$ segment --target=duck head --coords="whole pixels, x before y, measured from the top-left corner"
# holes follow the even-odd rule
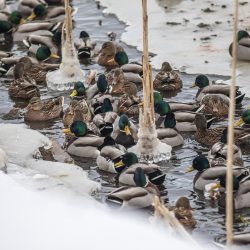
[[[61,30],[57,30],[54,32],[53,33],[52,41],[58,46],[62,45],[61,44],[61,40],[62,34]]]
[[[83,83],[83,82],[78,81],[78,83],[77,81],[74,85],[74,89],[70,95],[70,97],[80,96],[84,96],[86,91],[86,89]]]
[[[97,82],[97,85],[98,89],[101,93],[105,93],[108,89],[108,83],[105,75],[104,74],[100,74],[102,75],[99,75]]]
[[[85,31],[81,31],[79,37],[81,39],[85,42],[85,46],[86,46],[86,42],[89,38],[90,40],[90,38],[89,34]]]
[[[127,152],[129,153],[125,153],[122,158],[122,161],[126,167],[129,167],[139,162],[137,155],[131,152]]]
[[[36,6],[35,7],[32,12],[30,16],[27,19],[27,21],[31,21],[37,18],[41,18],[45,17],[48,11],[48,9],[47,5],[43,4],[40,4]]]
[[[9,20],[12,24],[17,25],[24,23],[24,18],[23,18],[21,13],[17,11],[14,11],[10,14],[9,19]]]
[[[223,176],[219,178],[219,182],[220,180],[218,187],[222,187],[226,189],[227,181],[227,180],[226,176]],[[233,176],[233,191],[237,191],[239,188],[240,184],[238,178],[235,176]]]
[[[13,28],[12,24],[8,21],[6,21],[0,20],[0,34],[3,34],[11,32]]]
[[[195,80],[195,83],[191,86],[194,87],[203,88],[209,85],[209,81],[206,75],[198,75]]]
[[[76,136],[77,137],[83,137],[88,133],[88,129],[86,123],[82,121],[74,121],[71,125],[69,129],[65,129],[62,131],[66,134],[71,134],[72,136],[72,134]]]
[[[41,46],[37,49],[36,54],[36,59],[39,61],[43,61],[47,60],[51,58],[57,58],[55,59],[61,58],[58,55],[52,54],[50,48],[46,46]]]
[[[122,51],[119,51],[118,53],[117,51],[114,57],[114,58],[111,59],[107,62],[110,63],[115,63],[115,62],[120,66],[127,64],[129,62],[128,57],[126,53],[127,52]]]
[[[243,30],[239,30],[241,31],[238,31],[237,36],[237,40],[239,41],[244,38],[249,38],[250,36],[247,31]]]
[[[202,172],[210,167],[210,166],[209,162],[205,156],[201,155],[200,155],[196,157],[195,158],[192,163],[192,167],[191,165],[187,170],[187,172],[191,172],[195,170],[199,171],[197,172]]]
[[[101,113],[104,113],[113,111],[113,107],[110,99],[109,98],[105,98],[103,101],[103,103],[101,109]]]
[[[165,117],[164,123],[164,127],[167,128],[175,128],[176,124],[176,121],[174,113],[170,112],[171,113],[167,113]]]
[[[171,109],[168,103],[164,101],[162,101],[157,105],[155,107],[155,112],[161,116],[163,116],[172,111],[171,110]]]
[[[196,114],[195,117],[194,123],[196,126],[198,131],[206,131],[207,129],[207,122],[205,116],[202,114]]]
[[[188,210],[192,210],[192,208],[191,208],[189,199],[186,197],[179,197],[175,204],[176,209],[177,208],[183,208]]]
[[[250,109],[248,109],[244,111],[243,112],[240,119],[235,123],[235,126],[240,126],[244,124],[248,124],[246,125],[250,124]]]
[[[167,72],[171,72],[172,70],[172,68],[168,62],[163,62],[161,69],[161,71]]]
[[[131,135],[130,124],[130,122],[128,118],[125,114],[122,114],[120,117],[118,124],[120,131],[125,132],[126,135]]]

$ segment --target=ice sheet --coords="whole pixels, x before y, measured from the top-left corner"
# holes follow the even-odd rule
[[[217,1],[211,0],[207,1],[201,0],[148,0],[149,28],[149,50],[157,55],[152,60],[153,67],[160,69],[162,61],[168,61],[178,69],[185,72],[194,74],[198,73],[231,76],[231,58],[228,52],[228,48],[232,40],[233,35],[232,30],[232,25],[233,1],[223,0]],[[119,19],[129,25],[126,29],[122,36],[122,40],[128,44],[135,46],[142,51],[142,28],[141,5],[141,0],[128,1],[126,0],[100,0],[101,4],[107,7],[103,12],[116,14]],[[244,5],[240,5],[239,20],[239,29],[245,29],[250,27],[250,2]],[[249,71],[250,63],[240,63],[238,73],[239,74],[238,83],[246,89],[250,96],[250,89],[247,87],[250,75]],[[209,27],[200,28],[196,26],[202,23],[208,24]],[[167,22],[181,23],[177,25],[167,25]],[[169,7],[166,12],[161,6],[166,5]],[[215,12],[203,12],[208,8]]]

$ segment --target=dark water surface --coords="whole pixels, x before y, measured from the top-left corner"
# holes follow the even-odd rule
[[[207,153],[208,149],[202,147],[194,141],[193,134],[184,134],[185,142],[183,146],[172,151],[178,158],[170,162],[161,164],[162,169],[168,174],[164,184],[168,193],[165,201],[172,205],[179,196],[187,196],[191,200],[191,204],[194,209],[194,215],[197,220],[197,226],[193,233],[194,238],[203,238],[206,242],[210,242],[217,237],[225,234],[225,217],[223,213],[219,213],[216,203],[205,200],[197,195],[193,190],[193,178],[195,173],[185,173],[187,167],[191,165],[193,159],[198,153],[202,152]],[[94,0],[74,0],[74,5],[78,7],[78,12],[74,19],[75,21],[75,29],[74,31],[76,38],[82,29],[88,31],[90,36],[97,41],[97,46],[100,47],[103,42],[108,40],[107,33],[111,31],[116,32],[119,39],[126,26],[119,22],[114,16],[110,15],[102,14],[102,9],[98,9]],[[102,189],[97,198],[103,201],[106,195],[116,187],[115,176],[107,173],[101,172],[97,169],[95,161],[91,161],[88,159],[81,159],[78,163],[83,169],[88,171],[90,178],[102,184]],[[64,136],[62,132],[63,125],[61,119],[55,121],[44,123],[33,123],[29,124],[31,128],[36,129],[50,138],[56,138],[58,142],[62,145],[64,141]],[[24,123],[23,119],[8,121],[2,120],[2,116],[10,110],[15,105],[19,105],[23,103],[16,103],[8,97],[8,92],[9,80],[1,78],[0,85],[0,123]],[[191,75],[182,74],[184,85],[182,90],[173,100],[185,102],[192,102],[195,96],[196,90],[190,88],[191,83],[194,81],[195,76]],[[122,44],[129,56],[130,60],[141,60],[141,53],[135,49],[124,44]],[[250,231],[249,224],[235,224],[235,231],[238,232]],[[93,61],[91,65],[81,65],[86,72],[90,69],[96,69],[101,72],[104,70]],[[11,50],[17,54],[25,54],[23,44],[16,44]],[[245,210],[240,213],[250,220],[250,210]],[[42,91],[43,99],[51,96],[43,87]],[[250,165],[250,159],[249,154],[244,155],[245,164]],[[209,76],[210,80],[215,80],[219,77],[213,76]],[[66,104],[69,103],[68,95],[65,95]],[[225,121],[218,123],[219,124],[225,124]],[[100,20],[102,24],[100,27]]]

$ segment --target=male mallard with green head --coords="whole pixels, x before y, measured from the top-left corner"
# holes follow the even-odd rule
[[[168,62],[164,62],[162,65],[162,67],[159,73],[156,74],[153,84],[154,85],[154,89],[161,91],[177,91],[181,89],[182,87],[182,80],[181,80],[179,75],[174,71]]]
[[[182,145],[184,142],[183,137],[180,135],[175,127],[176,126],[176,122],[174,113],[170,112],[165,115],[164,126],[157,129],[157,134],[159,139],[163,142],[174,147]]]
[[[86,123],[82,121],[75,121],[69,126],[71,127],[62,131],[67,135],[73,135],[75,138],[68,143],[67,148],[67,152],[71,155],[72,155],[85,158],[96,158],[100,155],[100,151],[104,146],[113,145],[114,145],[113,140],[106,139],[105,137],[100,137],[93,134],[89,131]]]
[[[205,75],[198,75],[195,80],[195,83],[191,86],[194,87],[198,87],[199,89],[196,95],[196,98],[199,103],[205,95],[208,94],[221,94],[225,95],[229,97],[230,93],[230,85],[222,84],[209,84],[209,80],[207,76]],[[236,88],[236,99],[235,97],[236,104],[240,104],[244,98],[245,94],[242,94],[237,85]]]
[[[250,208],[250,177],[249,173],[244,173],[240,176],[233,175],[233,206],[234,210],[237,210],[245,208]],[[226,204],[226,193],[222,192],[221,192],[222,193],[220,197],[218,202],[218,206],[222,208],[225,208]],[[224,191],[226,188],[227,183],[226,180],[226,176],[223,176],[219,178],[220,182],[219,181],[219,185]]]
[[[114,126],[114,131],[112,134],[112,136],[116,142],[117,143],[127,147],[134,145],[138,139],[137,134],[137,128],[127,116],[123,114],[118,118],[117,118],[115,123]]]
[[[250,108],[247,108],[247,109],[243,111],[239,120],[235,122],[235,126],[242,126],[243,124],[243,127],[248,127],[248,126],[250,123]]]
[[[195,170],[198,171],[195,176],[193,181],[194,187],[194,189],[201,191],[205,191],[206,185],[208,184],[215,183],[216,180],[221,177],[226,176],[226,174],[227,170],[226,165],[219,165],[214,167],[210,167],[210,164],[208,160],[205,156],[201,155],[200,155],[196,157],[195,158],[192,163],[192,166],[187,169],[187,172],[191,172]],[[243,167],[234,166],[233,169],[234,175],[235,173],[238,177],[242,174],[247,170]]]
[[[38,97],[40,96],[40,92],[38,88],[30,78],[25,76],[25,67],[23,63],[22,62],[18,62],[15,67],[14,70],[14,79],[15,79],[11,84],[8,90],[9,96],[13,98],[30,99],[34,97]]]
[[[142,168],[138,167],[135,171],[134,176],[134,182],[136,183],[136,187],[130,187],[124,186],[117,189],[116,189],[109,194],[106,201],[110,204],[119,206],[121,208],[145,208],[150,207],[152,206],[155,195],[160,196],[160,194],[159,190],[155,185],[150,182],[145,174],[144,170]]]
[[[244,30],[239,30],[237,34],[237,58],[238,60],[249,61],[250,59],[250,36],[248,32]],[[232,57],[233,44],[232,42],[229,47],[229,53]]]
[[[64,97],[62,95],[61,97],[53,98],[45,100],[42,100],[38,97],[33,97],[30,101],[28,107],[27,105],[27,110],[24,115],[25,122],[26,121],[33,122],[46,121],[51,120],[57,118],[61,116],[63,112]]]
[[[143,169],[145,174],[151,183],[152,183],[157,186],[159,186],[163,184],[165,180],[166,174],[162,172],[162,171],[159,166],[155,164],[151,164],[141,163],[138,162],[138,157],[133,153],[132,152],[125,154],[123,157],[122,162],[125,166],[124,170],[120,173],[118,179],[120,184],[125,185],[132,186],[136,186],[136,184],[133,177],[136,170],[139,167]]]

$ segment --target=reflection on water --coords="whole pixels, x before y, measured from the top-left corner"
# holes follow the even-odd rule
[[[191,201],[192,206],[195,210],[194,215],[198,222],[197,227],[192,234],[196,238],[205,238],[206,242],[213,240],[217,236],[225,234],[225,219],[224,214],[219,213],[216,202],[205,200],[203,196],[196,194],[193,190],[193,181],[194,173],[185,174],[187,167],[191,164],[194,157],[201,152],[207,154],[208,148],[203,148],[194,141],[193,134],[183,134],[185,142],[183,147],[175,149],[173,153],[178,157],[169,163],[161,163],[162,170],[168,174],[164,184],[166,188],[163,192],[168,195],[163,199],[172,205],[179,196],[187,196]],[[126,25],[121,24],[112,16],[103,16],[100,10],[97,9],[94,1],[88,0],[74,0],[74,5],[80,8],[75,18],[76,22],[76,28],[74,31],[75,36],[79,35],[80,31],[85,30],[97,41],[99,48],[103,42],[107,40],[107,33],[111,31],[116,32],[119,39]],[[90,161],[87,159],[76,159],[76,163],[89,172],[90,178],[103,184],[99,199],[103,200],[106,194],[113,190],[117,185],[115,176],[111,174],[102,172],[97,169],[95,161]],[[45,123],[35,123],[29,124],[32,128],[38,130],[51,138],[56,138],[62,146],[64,141],[64,136],[62,132],[63,125],[60,119]],[[15,103],[8,96],[7,90],[9,85],[4,82],[2,78],[0,80],[0,122],[9,122],[20,123],[24,120],[4,121],[1,119],[2,115],[10,110]],[[185,102],[192,102],[195,96],[196,90],[189,87],[194,80],[195,76],[182,74],[182,77],[184,86],[181,92],[177,93],[173,100]],[[124,43],[123,45],[131,60],[136,61],[141,59],[141,54],[133,48],[126,46]],[[235,231],[250,231],[249,225],[242,223],[235,223]],[[102,71],[104,70],[93,61],[90,65],[82,65],[83,70],[95,69]],[[172,0],[156,1],[161,5],[166,4],[169,6],[173,6],[181,2],[181,0],[171,1]],[[44,89],[42,89],[43,98],[48,98],[52,96]],[[241,213],[250,220],[250,210],[245,210]],[[247,166],[250,162],[250,159],[249,155],[243,155]],[[69,104],[69,99],[66,94],[65,102]],[[210,80],[218,79],[214,76],[209,76]],[[99,20],[102,20],[102,26],[99,25]],[[14,48],[15,52],[18,48],[15,44]],[[219,124],[226,124],[224,121]],[[22,51],[19,53],[25,53]]]
[[[160,6],[165,8],[166,10],[176,5],[177,5],[183,1],[184,0],[155,0],[158,4]]]

